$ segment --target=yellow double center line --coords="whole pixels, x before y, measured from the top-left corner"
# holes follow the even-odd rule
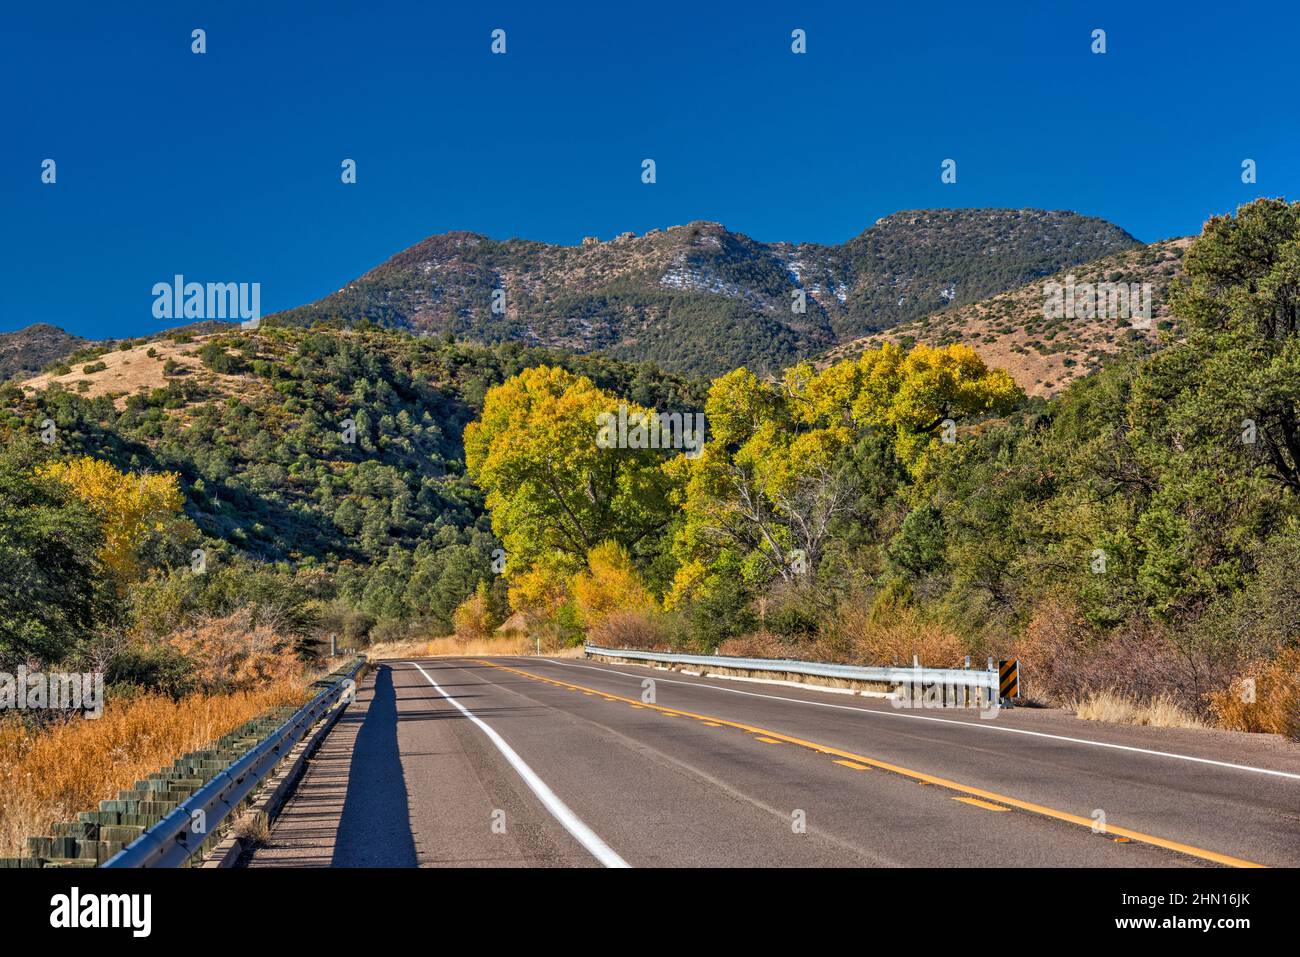
[[[675,709],[566,682],[481,659],[475,659],[476,663],[556,686],[643,708],[653,709],[665,714],[691,718],[717,726],[730,727],[777,741],[795,745],[872,768],[883,770],[911,779],[957,792],[966,796],[993,802],[1093,830],[1096,822],[1092,819],[949,780],[830,746],[816,743],[760,727],[716,717]],[[1140,842],[1227,866],[1243,868],[1259,868],[1265,865],[1137,831],[1108,824],[1103,828],[1105,834]]]

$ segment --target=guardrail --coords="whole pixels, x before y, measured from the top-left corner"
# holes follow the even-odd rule
[[[361,655],[357,660],[315,683],[323,690],[255,745],[101,865],[107,868],[179,867],[200,850],[216,833],[221,822],[268,777],[278,764],[319,720],[354,691],[356,675],[367,660]]]
[[[999,670],[952,669],[921,667],[875,667],[781,659],[765,659],[683,654],[607,648],[586,644],[583,651],[588,655],[601,655],[629,660],[808,676],[887,684],[904,692],[904,697],[915,697],[928,688],[938,688],[941,702],[959,705],[999,707]]]

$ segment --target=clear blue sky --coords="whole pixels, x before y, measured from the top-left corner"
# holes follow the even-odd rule
[[[1101,215],[1146,241],[1197,231],[1206,217],[1259,195],[1300,197],[1296,3],[1147,2],[903,3],[731,3],[654,1],[646,4],[367,2],[133,2],[9,3],[0,30],[0,332],[43,320],[91,337],[145,335],[169,324],[152,317],[152,285],[182,272],[189,280],[261,282],[264,314],[316,299],[427,235],[457,228],[564,243],[705,218],[763,240],[842,241],[897,209],[948,206],[1041,207]],[[1239,164],[1247,156],[1258,161],[1259,184],[1242,185]],[[490,54],[490,31],[507,29],[507,55]],[[940,162],[958,160],[958,184],[940,184]],[[339,182],[344,157],[358,161],[358,184]],[[808,54],[790,53],[790,31],[807,30]],[[190,31],[206,28],[208,53],[190,53]],[[1106,29],[1108,53],[1090,53],[1090,32]],[[641,160],[657,161],[658,183],[640,183]],[[57,185],[40,183],[40,164],[57,160]]]

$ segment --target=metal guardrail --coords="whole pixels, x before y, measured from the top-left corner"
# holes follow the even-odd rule
[[[974,693],[985,692],[985,698],[995,705],[998,701],[999,674],[997,670],[951,669],[920,667],[874,667],[780,659],[762,659],[611,649],[588,644],[583,647],[586,654],[616,657],[634,661],[648,661],[671,664],[681,664],[764,672],[804,675],[888,684],[901,687],[918,688],[933,686],[969,689]]]
[[[106,868],[165,868],[182,866],[209,839],[223,820],[262,783],[315,723],[355,689],[355,676],[367,659],[362,655],[352,665],[327,677],[328,686],[265,738],[228,767],[217,774],[197,791],[102,865]]]

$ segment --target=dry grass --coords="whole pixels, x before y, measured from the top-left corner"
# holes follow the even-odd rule
[[[158,339],[124,350],[111,350],[96,359],[79,361],[68,374],[60,376],[41,374],[27,380],[21,386],[26,391],[43,391],[56,381],[68,389],[76,392],[78,380],[88,381],[89,385],[83,394],[91,398],[103,395],[116,395],[115,404],[119,410],[125,408],[126,396],[139,392],[166,387],[169,380],[162,372],[168,359],[174,360],[183,371],[182,376],[194,378],[216,388],[221,395],[246,395],[255,386],[250,378],[216,373],[204,367],[195,354],[199,348],[211,339],[211,335],[195,337],[188,343],[176,343],[166,339]],[[82,372],[85,365],[103,362],[105,369],[90,373]]]
[[[363,650],[370,660],[391,660],[415,657],[513,656],[536,654],[536,643],[525,636],[515,635],[507,635],[488,639],[465,640],[452,635],[430,639],[376,643]],[[550,657],[581,657],[582,648],[548,649],[543,646],[543,653]]]
[[[263,844],[270,838],[270,828],[266,813],[258,811],[254,811],[245,814],[236,822],[233,828],[234,835],[248,844],[257,845]]]
[[[1163,694],[1148,700],[1142,700],[1113,690],[1091,691],[1070,705],[1079,719],[1123,724],[1178,728],[1207,728],[1206,724],[1177,703],[1172,697]]]
[[[15,715],[0,720],[0,856],[19,856],[27,836],[47,833],[53,823],[74,819],[79,811],[88,810],[185,753],[199,748],[264,712],[305,701],[306,693],[300,681],[284,681],[258,691],[216,695],[197,694],[175,701],[161,695],[106,702],[103,716],[96,721],[76,717],[42,729],[27,728]]]

